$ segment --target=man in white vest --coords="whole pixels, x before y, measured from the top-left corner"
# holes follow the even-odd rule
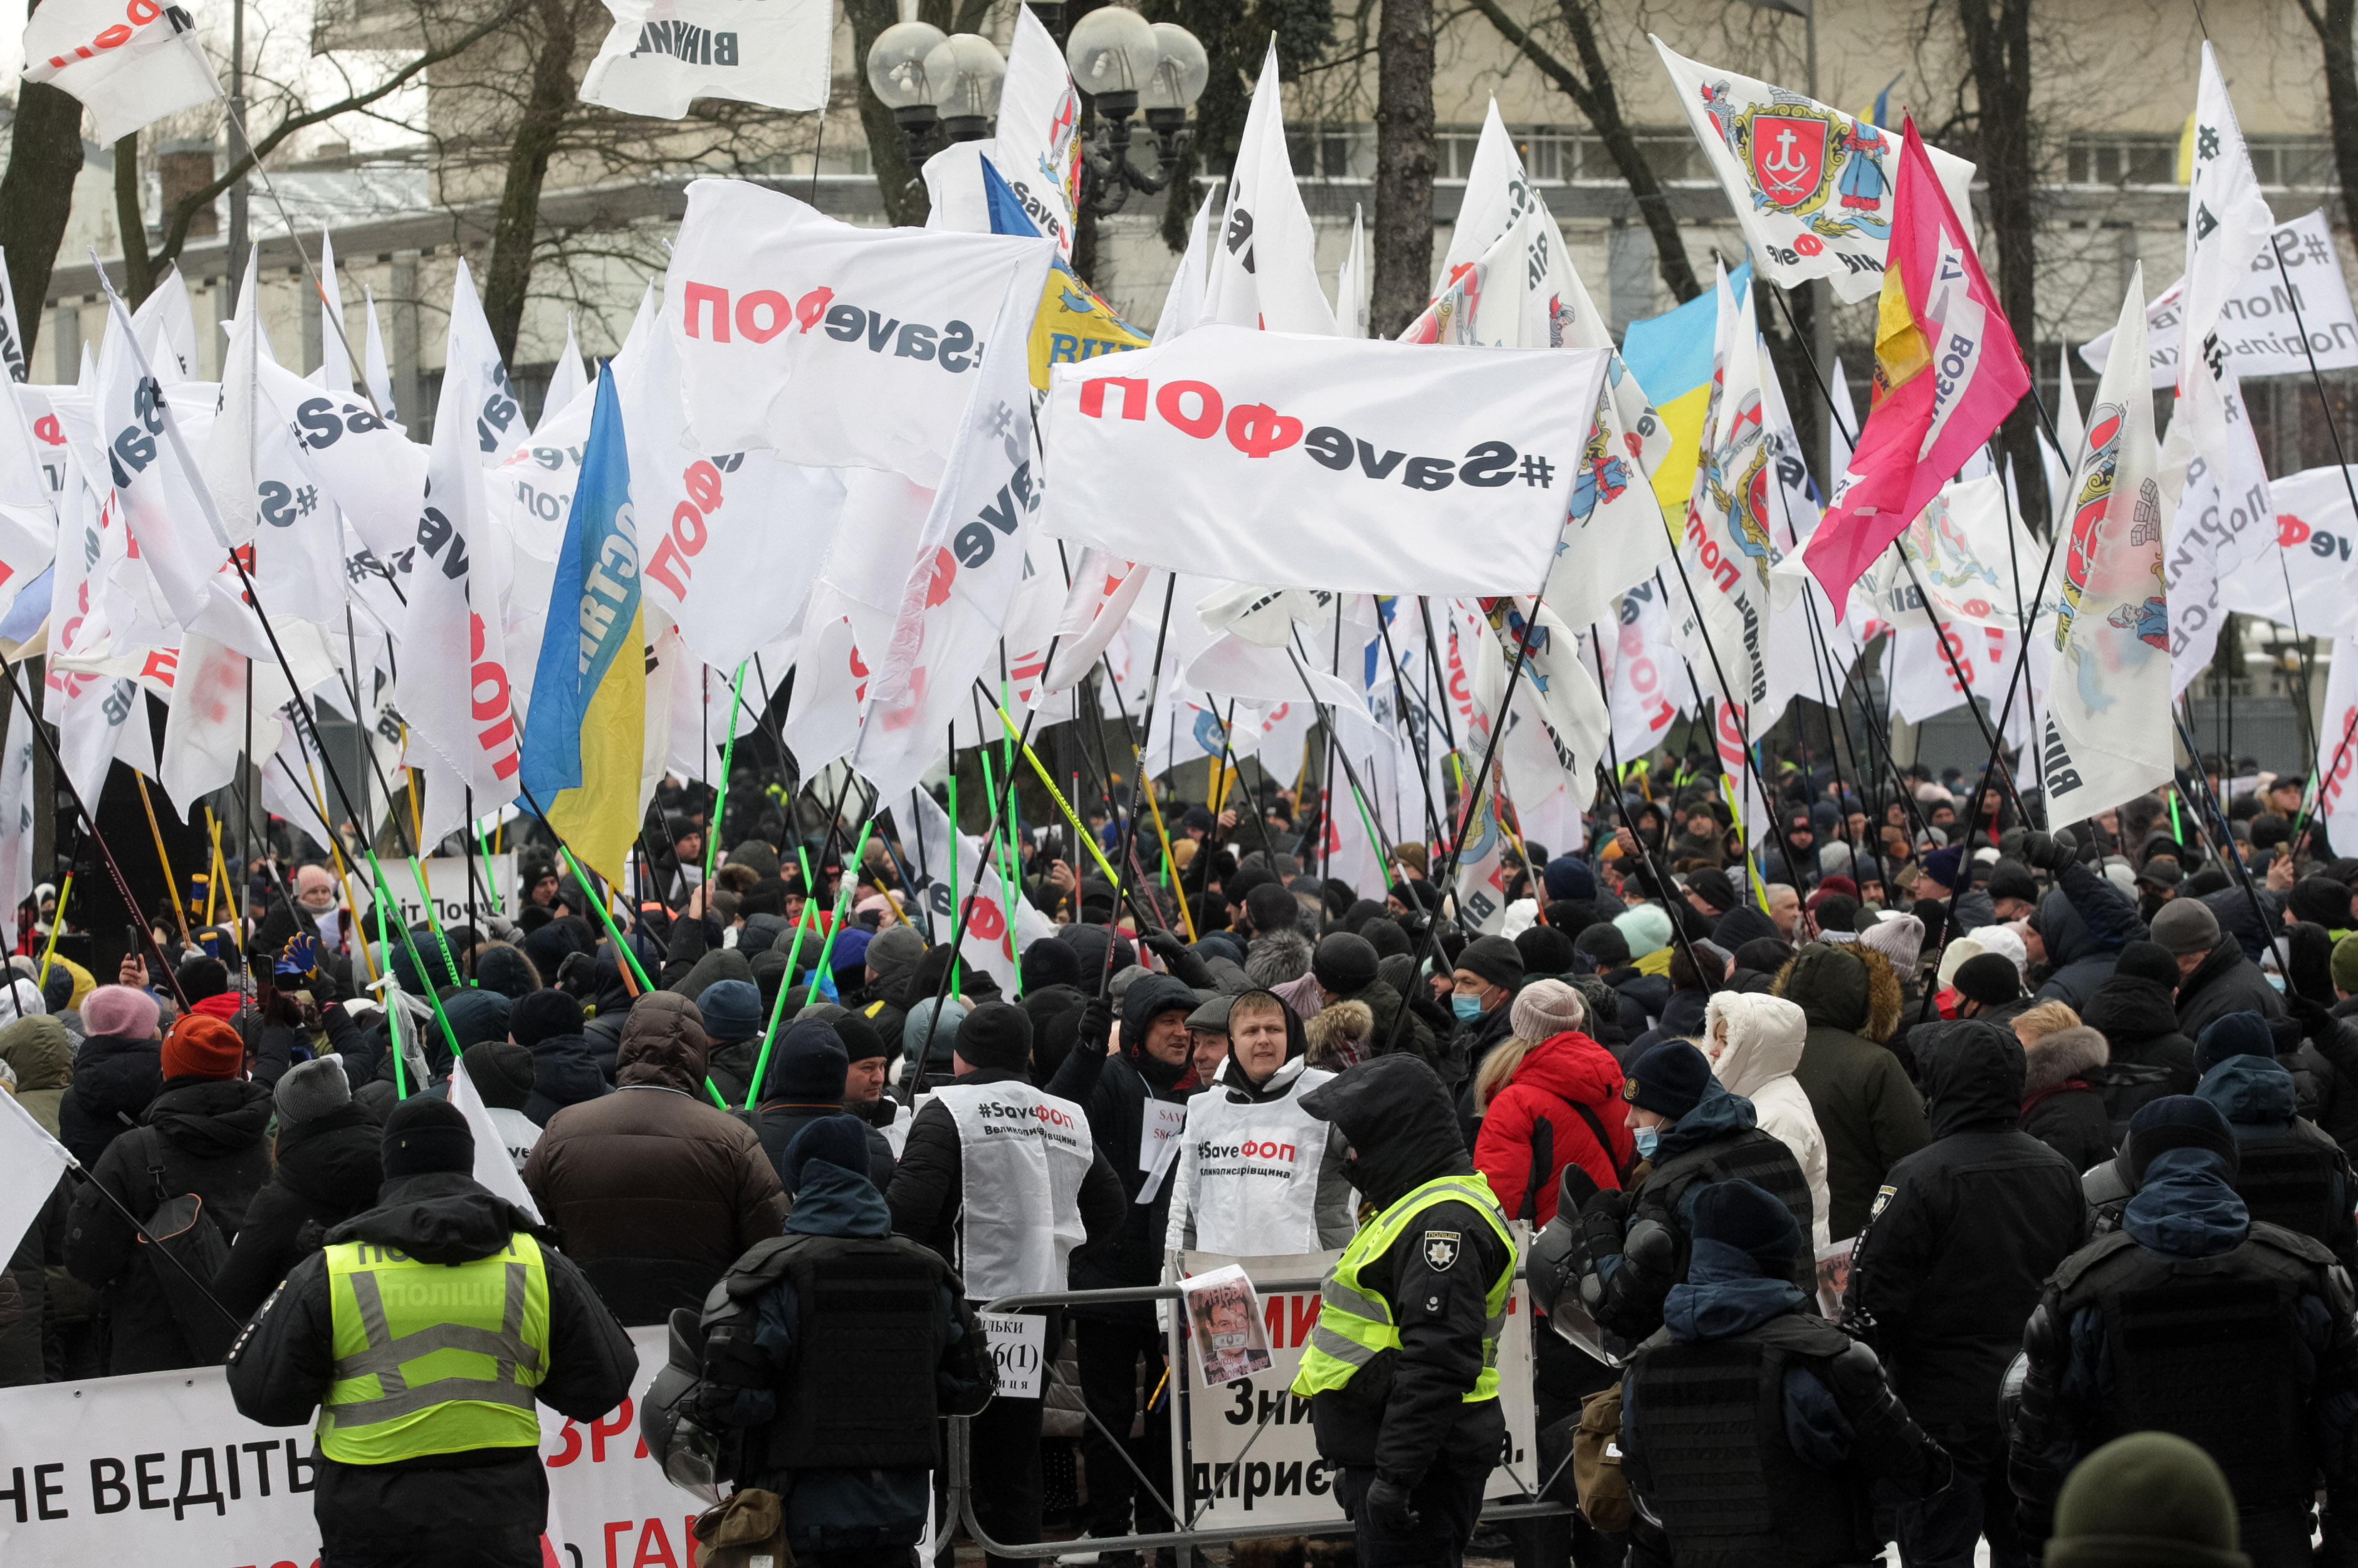
[[[1274,992],[1255,989],[1232,999],[1228,1016],[1229,1052],[1205,1092],[1190,1099],[1175,1167],[1166,1245],[1171,1249],[1252,1257],[1293,1255],[1344,1247],[1356,1229],[1349,1182],[1343,1172],[1349,1147],[1339,1129],[1303,1109],[1302,1097],[1336,1075],[1306,1065],[1303,1024]]]
[[[991,1001],[973,1010],[959,1027],[951,1082],[934,1091],[916,1110],[887,1195],[894,1231],[930,1247],[961,1273],[968,1299],[979,1307],[1005,1296],[1066,1290],[1068,1258],[1076,1245],[1118,1234],[1129,1206],[1120,1176],[1095,1148],[1083,1108],[1033,1087],[1029,1078],[1033,1029],[1028,1015],[1012,1004]],[[991,1539],[1011,1545],[1039,1541],[1042,1502],[1041,1435],[1043,1400],[997,1398],[971,1424],[971,1476],[976,1517]],[[1046,1308],[1046,1360],[1056,1357],[1062,1314]],[[993,1568],[1033,1568],[1026,1560],[992,1557]],[[1103,1037],[1076,1043],[1075,1051],[1105,1049]]]

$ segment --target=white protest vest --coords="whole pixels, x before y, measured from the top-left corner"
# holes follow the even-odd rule
[[[1083,1237],[1076,1195],[1094,1158],[1090,1130],[1082,1108],[1015,1080],[985,1084],[952,1083],[934,1091],[953,1119],[960,1140],[962,1187],[957,1263],[970,1300],[986,1303],[1006,1295],[1065,1290],[1067,1284],[1066,1259]]]
[[[1319,1171],[1330,1125],[1308,1114],[1300,1104],[1303,1096],[1336,1075],[1303,1065],[1298,1057],[1278,1068],[1278,1076],[1296,1075],[1282,1098],[1260,1103],[1238,1103],[1220,1082],[1189,1100],[1183,1153],[1198,1249],[1237,1257],[1282,1256],[1321,1250],[1315,1211]]]

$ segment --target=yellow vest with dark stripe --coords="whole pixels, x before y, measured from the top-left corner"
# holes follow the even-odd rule
[[[1420,1213],[1445,1202],[1462,1203],[1480,1213],[1500,1240],[1507,1261],[1487,1292],[1482,1369],[1466,1403],[1496,1399],[1498,1392],[1497,1354],[1515,1268],[1515,1245],[1485,1175],[1475,1173],[1440,1177],[1412,1190],[1357,1233],[1322,1283],[1320,1312],[1291,1390],[1301,1397],[1340,1389],[1381,1352],[1400,1348],[1402,1340],[1390,1304],[1359,1281],[1359,1271],[1386,1254]]]
[[[333,1380],[322,1405],[317,1433],[321,1454],[347,1464],[380,1464],[488,1447],[534,1447],[540,1438],[534,1390],[546,1375],[550,1351],[549,1296],[545,1260],[534,1237],[519,1231],[501,1252],[457,1266],[420,1262],[385,1246],[352,1241],[325,1249],[331,1306]]]

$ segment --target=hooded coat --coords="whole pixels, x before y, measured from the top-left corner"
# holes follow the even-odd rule
[[[2074,860],[2059,875],[2059,885],[2045,895],[2039,905],[2035,924],[2044,946],[2050,974],[2035,994],[2038,1000],[2060,1000],[2082,1012],[2097,989],[2112,975],[2121,948],[2129,941],[2146,939],[2148,929],[2133,899],[2087,863]]]
[[[2190,1039],[2198,1041],[2205,1029],[2230,1011],[2255,1011],[2272,1022],[2288,1016],[2283,1000],[2233,936],[2225,936],[2200,965],[2181,979],[2176,997],[2180,1031]]]
[[[2055,1267],[2087,1238],[2090,1221],[2076,1167],[2018,1126],[2026,1069],[2023,1049],[2009,1031],[1978,1021],[1934,1022],[1917,1033],[1934,1141],[1893,1165],[1870,1222],[1858,1238],[1844,1313],[1845,1325],[1863,1334],[1885,1361],[1904,1404],[1935,1434],[1993,1433],[1998,1421],[1998,1381],[2021,1342],[2022,1326]]]
[[[2105,1036],[2109,1055],[2107,1080],[2101,1087],[2115,1147],[2125,1139],[2128,1120],[2141,1106],[2158,1098],[2192,1093],[2197,1078],[2195,1044],[2179,1026],[2173,991],[2159,981],[2117,972],[2099,985],[2085,1006],[2078,1009],[2083,1023]]]
[[[2289,1070],[2274,1059],[2240,1054],[2220,1062],[2205,1073],[2194,1094],[2215,1107],[2226,1119],[2239,1144],[2264,1138],[2288,1137],[2314,1148],[2320,1160],[2330,1165],[2337,1197],[2331,1206],[2335,1219],[2324,1235],[2303,1232],[2330,1249],[2345,1268],[2358,1268],[2358,1220],[2353,1220],[2353,1178],[2348,1161],[2330,1137],[2298,1114],[2296,1083]]]
[[[2026,1046],[2026,1079],[2021,1115],[2021,1129],[2053,1148],[2083,1173],[2112,1158],[2116,1147],[2102,1087],[2109,1054],[2104,1037],[2096,1030],[2084,1026],[2056,1031]]]
[[[1576,1163],[1602,1189],[1617,1189],[1636,1160],[1620,1094],[1624,1073],[1610,1053],[1583,1032],[1559,1033],[1531,1045],[1490,1102],[1477,1125],[1474,1156],[1508,1218],[1530,1220],[1535,1230],[1555,1217],[1563,1167]]]
[[[1359,1285],[1394,1306],[1402,1343],[1379,1353],[1342,1388],[1315,1394],[1311,1410],[1320,1455],[1329,1465],[1374,1470],[1385,1476],[1423,1476],[1436,1465],[1459,1473],[1487,1474],[1506,1432],[1498,1400],[1466,1400],[1483,1369],[1487,1288],[1514,1260],[1486,1217],[1465,1201],[1452,1199],[1422,1209],[1385,1252],[1360,1266]],[[1303,1108],[1339,1129],[1355,1153],[1347,1170],[1365,1199],[1384,1211],[1423,1184],[1446,1175],[1474,1174],[1445,1088],[1428,1066],[1412,1058],[1394,1054],[1357,1065],[1305,1096]]]
[[[1144,1049],[1145,1035],[1155,1018],[1173,1011],[1193,1011],[1198,1003],[1194,991],[1171,976],[1149,973],[1130,982],[1121,1000],[1119,1049],[1106,1055],[1095,1086],[1085,1104],[1094,1148],[1114,1167],[1128,1198],[1123,1227],[1117,1237],[1090,1240],[1071,1256],[1071,1282],[1074,1289],[1103,1289],[1158,1283],[1163,1271],[1163,1243],[1169,1226],[1172,1184],[1165,1179],[1152,1203],[1138,1201],[1148,1176],[1141,1159],[1149,1101],[1181,1105],[1188,1096],[1177,1086],[1192,1073],[1187,1064],[1161,1063]],[[1149,1324],[1154,1320],[1152,1303],[1073,1307],[1072,1315]]]
[[[5,1062],[16,1074],[16,1099],[54,1137],[60,1130],[60,1108],[73,1076],[74,1046],[71,1037],[60,1021],[44,1013],[18,1018],[0,1030],[0,1062]]]
[[[61,1097],[58,1116],[59,1139],[85,1167],[94,1168],[103,1151],[125,1127],[125,1116],[135,1121],[161,1091],[160,1040],[98,1034],[86,1036],[76,1054],[73,1080]]]
[[[1887,1038],[1898,1022],[1900,987],[1887,959],[1870,948],[1817,943],[1805,946],[1779,973],[1776,993],[1801,1007],[1808,1021],[1804,1049],[1793,1074],[1810,1102],[1826,1145],[1830,1238],[1836,1241],[1858,1233],[1892,1164],[1931,1141],[1921,1098],[1898,1058],[1877,1041]]]
[[[1779,997],[1725,992],[1713,997],[1701,1046],[1713,1064],[1714,1076],[1731,1094],[1752,1101],[1758,1128],[1777,1137],[1791,1150],[1809,1184],[1812,1206],[1812,1246],[1822,1249],[1830,1241],[1831,1208],[1825,1141],[1810,1101],[1794,1075],[1805,1050],[1806,1019],[1797,1005]]]
[[[233,1313],[249,1316],[298,1262],[320,1245],[325,1230],[374,1206],[382,1184],[381,1130],[362,1106],[351,1102],[325,1114],[278,1129],[273,1177],[251,1203],[213,1292]]]
[[[547,1521],[546,1469],[536,1447],[468,1450],[384,1465],[348,1465],[319,1456],[313,1509],[330,1560],[373,1561],[395,1541],[422,1562],[536,1562]],[[296,1265],[280,1297],[232,1353],[227,1381],[240,1413],[267,1427],[306,1426],[332,1383],[336,1356],[328,1271],[323,1256],[315,1250]],[[506,1247],[514,1232],[533,1229],[529,1217],[461,1174],[438,1172],[387,1183],[376,1205],[327,1232],[325,1243],[363,1240],[430,1262],[453,1264],[483,1259]],[[613,1411],[628,1393],[639,1362],[631,1340],[564,1251],[543,1246],[548,1297],[549,1361],[533,1392],[539,1402],[584,1425]]]
[[[271,1170],[263,1134],[271,1114],[271,1090],[249,1079],[170,1078],[140,1119],[146,1131],[114,1140],[92,1170],[92,1177],[144,1223],[162,1203],[148,1169],[151,1148],[162,1162],[168,1196],[193,1192],[225,1239],[234,1236]],[[74,1277],[92,1286],[109,1287],[112,1313],[107,1375],[183,1368],[203,1364],[183,1335],[155,1264],[129,1224],[95,1191],[86,1187],[75,1195],[69,1217],[65,1260]]]
[[[534,1085],[522,1109],[534,1123],[545,1129],[557,1112],[568,1106],[593,1100],[613,1092],[583,1033],[569,1033],[544,1037],[528,1047],[534,1057]]]
[[[620,1090],[612,1095],[566,1108],[552,1117],[523,1171],[526,1186],[598,1292],[627,1325],[661,1324],[673,1307],[699,1307],[708,1289],[753,1242],[775,1235],[787,1206],[775,1171],[752,1128],[711,1106],[702,1091],[707,1043],[695,1005],[671,992],[655,992],[640,998],[624,1021],[617,1054]]]

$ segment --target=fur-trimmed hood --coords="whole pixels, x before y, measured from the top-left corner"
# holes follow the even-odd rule
[[[2104,1035],[2093,1028],[2083,1025],[2057,1030],[2027,1045],[2024,1098],[2028,1099],[2072,1078],[2081,1077],[2109,1064],[2109,1045]]]
[[[1772,992],[1801,1007],[1810,1026],[1845,1030],[1877,1044],[1887,1044],[1899,1021],[1904,997],[1897,973],[1885,955],[1861,944],[1820,943],[1806,944],[1778,972]]]
[[[1372,1044],[1375,1020],[1372,1009],[1365,1001],[1343,1000],[1326,1005],[1303,1025],[1307,1044],[1305,1055],[1311,1066],[1337,1072],[1348,1065]]]

